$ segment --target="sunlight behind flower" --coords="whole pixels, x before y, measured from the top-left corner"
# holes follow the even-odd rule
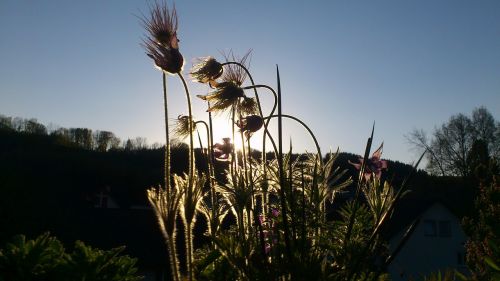
[[[229,137],[232,139],[232,130],[229,122],[226,118],[222,117],[217,117],[213,119],[214,132],[214,143],[219,142],[224,138]],[[250,144],[252,148],[257,148],[262,147],[262,129],[258,132],[254,133],[250,140]],[[236,140],[232,141],[235,147],[236,151],[242,151],[242,143],[241,136],[237,127],[235,129],[235,139]],[[206,147],[206,134],[200,130],[200,134],[203,142],[203,146]],[[272,144],[268,144],[268,148],[270,148],[265,150],[270,150]]]

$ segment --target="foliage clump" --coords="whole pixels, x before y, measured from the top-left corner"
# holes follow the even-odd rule
[[[61,242],[56,238],[49,235],[49,233],[45,233],[32,240],[27,240],[24,235],[17,235],[2,249],[0,249],[0,281],[17,280],[52,280],[56,281],[75,280],[116,281],[137,281],[142,279],[137,273],[136,264],[137,260],[125,255],[121,255],[125,247],[116,248],[109,250],[104,250],[96,249],[86,245],[80,241],[76,241],[72,252],[66,252]]]
[[[386,267],[398,252],[390,253],[380,233],[406,188],[405,183],[397,189],[380,178],[388,163],[381,159],[382,145],[370,156],[372,146],[373,130],[368,140],[363,157],[353,164],[359,171],[359,178],[353,179],[335,165],[338,151],[325,159],[314,134],[304,122],[295,116],[282,112],[282,95],[278,67],[276,71],[277,89],[254,82],[248,64],[250,52],[240,58],[230,53],[222,62],[211,56],[200,59],[190,72],[194,81],[206,84],[212,90],[204,95],[196,95],[206,104],[208,119],[196,120],[192,113],[191,93],[177,61],[181,56],[177,43],[177,12],[158,2],[151,7],[150,15],[142,20],[149,35],[143,44],[154,65],[162,71],[165,118],[165,176],[163,185],[148,189],[148,198],[155,211],[162,232],[167,242],[173,280],[378,280],[385,278]],[[177,76],[182,82],[187,103],[187,115],[181,117],[174,131],[189,139],[189,162],[188,173],[176,174],[172,172],[170,157],[170,133],[168,121],[168,99],[166,81],[168,74]],[[315,145],[316,152],[295,156],[291,144],[288,152],[283,152],[283,120],[296,122],[303,127]],[[223,144],[213,142],[213,114],[221,114],[229,117],[232,136],[225,138]],[[205,235],[211,242],[196,251],[193,246],[193,228],[197,214],[205,215],[208,226]],[[206,168],[196,169],[194,155],[194,136],[197,132],[200,146],[208,163]],[[176,229],[184,229],[186,255],[184,261],[178,262]],[[352,193],[351,199],[343,205],[335,201],[336,194],[349,188]],[[262,90],[273,99],[270,112],[263,111],[261,98]],[[262,134],[262,154],[256,157],[252,141]],[[224,223],[228,217],[234,218],[233,224],[229,228]],[[277,131],[270,131],[270,122],[277,122]],[[204,142],[198,131],[202,129],[207,138]],[[241,146],[236,148],[234,141],[241,139]],[[266,148],[269,143],[272,152],[268,156]],[[226,168],[220,173],[216,167]],[[333,220],[326,217],[333,212]],[[181,221],[184,227],[176,227]]]

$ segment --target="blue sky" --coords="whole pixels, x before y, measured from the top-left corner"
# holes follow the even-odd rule
[[[475,107],[485,105],[496,119],[500,120],[500,1],[425,0],[419,1],[244,1],[217,0],[213,1],[176,1],[179,20],[180,49],[186,60],[184,72],[188,73],[194,58],[211,55],[221,59],[220,52],[232,50],[238,56],[253,48],[250,68],[256,82],[276,87],[276,64],[280,68],[284,112],[302,119],[316,134],[324,152],[331,148],[361,154],[373,122],[376,121],[375,144],[384,141],[384,157],[409,163],[417,158],[403,136],[416,127],[430,131],[454,114],[471,112]],[[2,0],[0,6],[0,114],[31,118],[65,127],[86,127],[96,130],[111,130],[123,139],[139,136],[146,137],[150,143],[164,141],[161,84],[161,73],[155,69],[139,44],[144,33],[137,16],[148,11],[147,1],[66,1]],[[169,77],[168,82],[172,118],[186,112],[184,95],[178,77]],[[286,138],[292,138],[294,149],[313,151],[314,146],[303,130],[293,123],[285,123]],[[205,104],[194,98],[195,119],[206,119]],[[207,93],[207,87],[191,83],[192,95]],[[272,99],[262,92],[265,105],[270,106]],[[220,138],[230,131],[220,131],[215,137]],[[222,118],[217,125],[221,129],[226,122]]]

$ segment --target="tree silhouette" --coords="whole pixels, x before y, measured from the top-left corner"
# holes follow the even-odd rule
[[[472,119],[463,114],[452,115],[449,120],[434,130],[431,138],[422,130],[414,130],[406,137],[412,145],[423,150],[428,150],[427,160],[428,160],[427,170],[433,174],[439,174],[445,176],[457,176],[466,177],[471,175],[476,167],[470,161],[477,158],[474,154],[479,152],[479,145],[482,143],[487,154],[487,158],[490,157],[498,162],[500,149],[500,123],[496,121],[488,110],[484,107],[478,107],[472,113]]]

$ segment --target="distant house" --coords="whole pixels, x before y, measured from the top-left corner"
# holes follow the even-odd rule
[[[106,186],[98,192],[94,197],[94,207],[97,208],[119,208],[119,206],[115,200],[110,196],[111,194],[111,188],[108,186]]]
[[[150,206],[146,205],[146,195],[124,202],[118,200],[118,196],[114,195],[112,187],[106,186],[90,193],[85,197],[89,204],[87,208],[75,208],[69,221],[52,231],[64,241],[72,242],[80,239],[90,246],[102,249],[108,249],[121,246],[126,246],[124,253],[138,259],[137,266],[139,270],[138,274],[144,277],[143,281],[161,281],[170,280],[170,272],[167,249],[159,228],[155,214]]]
[[[391,252],[393,252],[401,240],[406,231],[413,221],[417,220],[418,222],[413,232],[411,233],[399,252],[389,265],[388,270],[392,280],[396,281],[417,280],[422,280],[431,273],[448,269],[458,270],[464,273],[468,272],[464,264],[465,256],[465,250],[464,245],[467,238],[461,226],[459,218],[456,216],[441,202],[403,201],[396,209],[392,219],[391,227],[388,238]]]

